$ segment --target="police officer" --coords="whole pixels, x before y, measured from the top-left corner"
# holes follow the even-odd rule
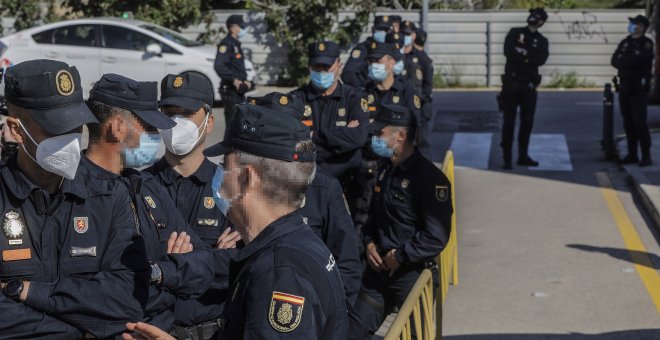
[[[177,298],[186,299],[199,297],[207,290],[213,279],[212,255],[208,246],[198,239],[181,215],[167,192],[151,174],[130,169],[144,166],[153,163],[161,141],[157,129],[168,129],[174,127],[175,122],[158,110],[158,82],[140,82],[115,74],[104,74],[90,92],[88,104],[100,123],[89,128],[90,141],[84,164],[100,176],[108,178],[119,178],[128,187],[139,222],[140,230],[147,252],[147,258],[151,266],[151,282],[144,320],[165,329],[171,328],[174,321],[173,307]]]
[[[387,165],[380,169],[368,221],[363,230],[363,241],[367,249],[366,254],[369,265],[364,275],[362,289],[355,307],[359,325],[370,333],[375,332],[383,321],[387,308],[400,307],[422,271],[426,268],[433,270],[434,284],[438,284],[438,270],[435,259],[445,246],[449,236],[452,216],[451,189],[449,180],[433,163],[424,157],[413,145],[415,124],[414,117],[406,107],[384,104],[380,109],[372,126],[376,135],[372,147],[377,154],[389,158]],[[354,338],[367,338],[362,335]]]
[[[649,25],[649,21],[643,14],[633,18],[629,18],[628,32],[631,34],[619,44],[612,58],[611,63],[618,71],[618,76],[620,80],[619,93],[620,110],[623,117],[624,127],[627,139],[628,155],[620,161],[624,164],[637,163],[641,166],[648,166],[652,164],[650,153],[651,143],[650,133],[647,124],[647,105],[654,55],[653,41],[644,35]],[[641,148],[641,162],[638,157],[638,143]]]
[[[312,129],[314,142],[317,147],[317,163],[319,167],[335,177],[343,179],[347,176],[347,172],[359,168],[361,157],[361,147],[365,144],[367,136],[368,112],[368,105],[366,97],[361,91],[339,83],[339,75],[341,70],[340,49],[336,43],[328,41],[323,41],[308,45],[309,66],[311,79],[310,83],[292,92],[292,95],[301,96],[305,103],[303,117],[304,123]]]
[[[369,79],[368,74],[368,64],[367,59],[368,47],[374,42],[384,43],[387,35],[390,31],[392,27],[392,19],[388,16],[375,16],[372,29],[373,35],[361,43],[354,47],[348,60],[342,72],[341,78],[344,83],[354,87],[361,88],[365,86]]]
[[[178,75],[168,75],[161,81],[161,100],[159,104],[165,114],[173,118],[177,125],[170,129],[160,131],[166,150],[163,158],[145,170],[153,175],[163,185],[179,211],[198,237],[210,247],[215,247],[222,242],[222,238],[238,236],[237,232],[227,235],[230,230],[226,217],[221,211],[215,208],[211,186],[216,166],[204,156],[203,151],[205,139],[213,130],[214,120],[211,109],[213,101],[213,91],[211,83],[203,76],[196,73],[189,72]],[[204,334],[203,338],[207,338],[217,330],[217,320],[221,315],[223,306],[217,301],[224,301],[228,286],[228,266],[231,249],[214,249],[215,280],[207,292],[197,299],[178,300],[175,309],[175,321],[177,332],[182,337],[191,337]]]
[[[392,32],[395,33],[399,33],[400,31],[400,26],[402,21],[402,17],[399,15],[391,15],[390,17],[392,21]]]
[[[501,142],[504,162],[503,168],[508,170],[512,169],[512,148],[514,137],[515,122],[518,109],[520,107],[520,124],[518,136],[518,155],[517,164],[524,166],[536,166],[540,164],[528,155],[528,148],[533,124],[537,98],[536,87],[541,83],[541,77],[538,72],[538,67],[544,65],[549,55],[547,39],[538,30],[547,20],[548,14],[541,8],[530,9],[530,14],[527,20],[528,26],[511,29],[506,36],[504,46],[504,53],[506,57],[505,73],[502,77],[502,103],[504,115]]]
[[[226,128],[231,120],[231,115],[233,106],[242,102],[245,100],[244,94],[249,91],[252,85],[247,79],[247,75],[244,62],[245,58],[239,39],[246,33],[246,26],[242,15],[230,15],[226,22],[228,33],[226,37],[219,43],[214,65],[214,69],[221,79],[220,95],[224,105],[225,123]]]
[[[221,330],[216,339],[266,339],[287,338],[310,339],[348,339],[348,316],[340,274],[334,259],[324,244],[304,222],[299,210],[303,196],[314,175],[314,144],[309,138],[310,131],[299,119],[287,113],[245,103],[237,106],[227,139],[206,151],[211,155],[225,154],[224,165],[219,165],[216,173],[217,207],[228,207],[228,216],[237,227],[246,245],[231,260],[231,293],[227,301]],[[145,324],[130,324],[129,329],[138,331],[150,338],[164,334]]]
[[[82,126],[98,122],[84,103],[79,73],[76,68],[58,61],[38,59],[20,63],[8,69],[5,78],[5,90],[10,116],[7,123],[13,137],[20,145],[16,155],[0,166],[0,207],[3,229],[0,242],[3,258],[0,268],[3,292],[0,296],[0,304],[4,316],[0,321],[0,338],[28,338],[73,339],[85,337],[106,338],[119,334],[127,321],[142,319],[144,305],[147,297],[150,268],[146,259],[144,245],[138,235],[126,187],[115,181],[97,177],[80,167]]]
[[[339,181],[319,168],[317,158],[317,170],[312,182],[308,187],[302,202],[300,211],[306,224],[310,226],[314,232],[325,244],[333,255],[341,274],[345,292],[348,304],[353,305],[357,298],[361,284],[362,270],[358,245],[358,240],[341,185]],[[260,98],[254,98],[254,104],[287,113],[302,120],[303,112],[303,102],[301,98],[292,94],[288,95],[274,92]],[[282,105],[285,101],[288,104]],[[368,123],[364,124],[365,129]]]
[[[401,26],[401,32],[404,38],[403,47],[405,70],[403,75],[407,77],[413,84],[420,94],[422,101],[422,113],[420,121],[418,123],[419,128],[417,132],[417,145],[420,150],[427,158],[431,158],[429,137],[430,129],[429,125],[432,119],[432,98],[433,66],[432,61],[426,53],[421,52],[413,46],[416,38],[416,32],[417,28],[415,24],[409,21],[404,21]]]

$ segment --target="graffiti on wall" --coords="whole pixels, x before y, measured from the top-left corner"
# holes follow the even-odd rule
[[[561,13],[557,12],[556,14],[563,28],[565,33],[570,40],[588,40],[601,39],[606,43],[610,43],[602,24],[599,23],[597,15],[587,12],[582,12],[582,18],[572,21],[566,21],[562,18]]]

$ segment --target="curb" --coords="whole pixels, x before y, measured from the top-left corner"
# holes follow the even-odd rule
[[[624,168],[641,200],[644,208],[650,217],[653,225],[660,232],[660,212],[658,208],[660,205],[660,188],[654,185],[650,184],[652,182],[640,171],[628,171],[628,169]]]

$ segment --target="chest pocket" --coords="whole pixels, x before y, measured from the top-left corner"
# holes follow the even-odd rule
[[[34,277],[39,271],[39,266],[36,253],[32,246],[32,243],[27,225],[20,209],[13,208],[5,210],[1,216],[0,223],[3,233],[0,237],[0,249],[2,257],[0,264],[0,278],[4,280],[9,278],[18,277]],[[14,237],[10,236],[12,231],[15,233]]]
[[[337,118],[335,122],[335,126],[338,127],[346,127],[348,124],[348,118],[347,109],[344,107],[340,107],[337,112]]]
[[[75,202],[72,206],[67,220],[62,231],[64,236],[63,246],[60,251],[61,264],[60,271],[63,275],[68,276],[86,277],[91,276],[98,272],[100,269],[101,258],[103,257],[104,246],[108,241],[108,221],[88,207]]]

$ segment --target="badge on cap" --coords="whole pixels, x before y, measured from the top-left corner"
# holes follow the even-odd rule
[[[272,327],[277,331],[285,333],[293,331],[300,323],[302,316],[305,298],[300,296],[292,295],[273,291],[271,301],[269,315],[269,320]]]
[[[311,116],[312,114],[312,109],[310,105],[305,105],[304,110],[304,116],[307,117]]]
[[[352,53],[352,57],[355,58],[359,58],[361,54],[361,50],[357,49],[354,49]]]
[[[288,98],[285,96],[281,96],[279,99],[279,103],[282,105],[287,105],[288,103]]]
[[[448,191],[448,187],[446,186],[435,186],[436,199],[441,202],[445,202],[449,196]]]
[[[324,43],[320,43],[318,46],[318,50],[322,52],[323,51],[325,50],[325,46]]]
[[[392,101],[394,104],[398,104],[400,100],[400,97],[398,96],[394,96],[392,97]]]
[[[417,109],[421,108],[421,100],[418,96],[414,95],[414,105]]]
[[[364,112],[367,112],[368,110],[368,103],[366,99],[362,98],[361,99],[361,107]]]
[[[346,110],[345,108],[342,108],[338,109],[338,114],[341,118],[342,117],[346,116]]]
[[[155,209],[157,207],[155,202],[151,196],[146,196],[144,197],[147,204],[153,209]]]
[[[383,22],[388,22],[389,21],[389,17],[388,16],[384,16],[383,18]]]
[[[64,96],[70,96],[74,91],[74,87],[73,78],[69,72],[65,70],[62,70],[57,73],[56,78],[56,87],[59,93]]]
[[[419,69],[417,69],[416,72],[416,76],[418,80],[422,80],[423,76],[422,71]]]
[[[74,227],[74,229],[77,233],[82,234],[86,233],[88,230],[88,217],[74,217],[73,221]]]
[[[174,79],[173,84],[173,86],[174,88],[178,88],[182,86],[184,82],[183,77],[179,76],[178,76]]]
[[[213,199],[213,197],[204,197],[204,207],[208,209],[212,209],[215,205],[215,203]]]
[[[13,209],[8,211],[4,214],[3,231],[10,245],[20,245],[23,243],[21,239],[24,233],[25,229],[25,225],[18,211]]]
[[[376,42],[372,42],[371,47],[371,49],[375,49],[377,45]]]
[[[227,46],[225,45],[220,45],[218,49],[219,53],[225,53],[227,50]]]

